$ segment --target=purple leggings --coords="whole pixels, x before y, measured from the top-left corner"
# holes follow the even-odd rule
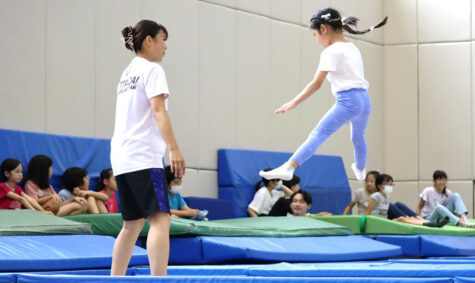
[[[305,161],[311,157],[322,143],[332,134],[347,122],[351,122],[351,137],[354,148],[354,152],[357,168],[362,169],[366,167],[367,147],[365,137],[365,132],[371,110],[371,103],[369,95],[365,89],[352,89],[344,91],[338,92],[335,105],[329,110],[319,122],[315,129],[313,129],[306,141],[303,143],[290,159],[301,166]]]

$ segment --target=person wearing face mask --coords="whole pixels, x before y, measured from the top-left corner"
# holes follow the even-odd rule
[[[191,209],[186,203],[181,194],[182,189],[183,191],[182,179],[175,176],[175,174],[171,172],[171,167],[167,166],[164,170],[165,177],[168,185],[168,199],[170,211],[172,217],[181,218],[190,218],[194,220],[205,220],[208,212],[207,210]]]
[[[252,217],[264,216],[268,216],[268,215],[272,208],[279,198],[284,197],[284,195],[290,196],[294,192],[282,184],[282,180],[276,179],[268,180],[262,177],[262,180],[257,183],[255,187],[256,192],[252,201],[248,206],[247,210],[248,214]],[[272,170],[272,167],[264,170],[266,172]]]
[[[436,170],[433,174],[433,186],[425,188],[420,195],[420,201],[418,205],[416,213],[427,220],[433,221],[445,218],[449,218],[451,223],[454,225],[471,228],[475,228],[475,223],[469,222],[467,218],[468,211],[463,201],[458,193],[454,193],[447,188],[447,174],[441,170]]]
[[[393,188],[392,184],[394,179],[389,175],[385,174],[380,174],[376,179],[375,185],[377,191],[370,196],[370,200],[368,201],[368,205],[365,212],[366,215],[373,215],[384,218],[388,218],[389,200],[389,196],[392,192]]]

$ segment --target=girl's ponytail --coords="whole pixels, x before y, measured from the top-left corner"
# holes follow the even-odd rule
[[[356,27],[359,20],[355,17],[350,17],[344,18],[340,21],[342,21],[342,28],[352,34],[363,34],[374,31],[374,29],[384,26],[386,23],[388,18],[386,15],[386,17],[375,25],[369,28],[362,31],[351,29],[350,25]]]

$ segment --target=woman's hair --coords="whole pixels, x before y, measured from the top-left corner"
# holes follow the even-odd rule
[[[434,181],[438,179],[448,179],[446,172],[445,172],[441,170],[438,170],[434,171],[433,175],[433,179]],[[442,194],[443,194],[447,195],[446,191],[446,187],[445,187],[442,192]]]
[[[365,180],[366,182],[368,178],[371,174],[375,179],[375,181],[380,174],[378,171],[371,171],[369,172],[368,172],[366,176]]]
[[[21,163],[20,161],[15,159],[10,158],[6,158],[1,164],[1,168],[2,180],[4,182],[8,181],[8,177],[5,175],[5,171],[10,172],[19,166]]]
[[[167,184],[167,185],[171,185],[170,184],[173,180],[179,178],[177,177],[176,177],[174,173],[171,172],[171,168],[170,166],[166,166],[164,169],[164,173]]]
[[[352,34],[364,34],[382,26],[386,24],[387,20],[387,17],[375,25],[367,29],[361,31],[351,28],[350,25],[356,27],[359,19],[355,17],[346,17],[342,18],[339,12],[332,8],[329,7],[320,9],[311,17],[309,27],[320,32],[320,25],[325,24],[331,26],[335,30],[344,30]]]
[[[302,194],[302,196],[307,205],[311,205],[313,200],[312,201],[312,196],[306,191],[302,189],[301,189],[296,192],[293,193],[290,198],[290,202],[292,203],[294,198],[297,194]]]
[[[284,185],[289,188],[290,188],[295,185],[299,184],[301,180],[300,179],[298,176],[294,175],[293,175],[292,179],[288,181],[283,181],[283,185]]]
[[[378,186],[383,184],[384,182],[388,182],[393,181],[393,178],[389,175],[384,173],[377,176],[375,184],[376,186],[377,191],[379,191],[379,190]]]
[[[86,177],[88,172],[85,169],[77,167],[72,167],[70,168],[69,168],[63,173],[62,178],[63,185],[68,191],[73,192],[74,188],[80,186],[84,184],[84,177]]]
[[[106,169],[102,170],[100,174],[100,178],[97,184],[97,188],[100,190],[104,190],[105,188],[104,180],[108,179],[112,176],[113,172],[111,168]]]
[[[45,190],[50,187],[49,180],[49,168],[53,165],[53,161],[49,156],[43,155],[36,155],[29,161],[28,166],[25,182],[27,181],[31,181],[37,185],[40,189]]]
[[[258,181],[255,186],[255,191],[257,192],[262,186],[262,184],[267,187],[267,185],[273,180],[264,179],[266,178],[262,177],[262,180]],[[273,168],[268,168],[264,170],[263,171],[267,172],[273,170]]]
[[[143,42],[147,36],[151,36],[153,39],[161,31],[163,31],[165,35],[165,41],[168,37],[168,32],[166,28],[160,24],[154,21],[148,20],[140,20],[134,27],[130,26],[123,28],[121,32],[123,36],[123,42],[126,48],[136,53],[141,50]]]

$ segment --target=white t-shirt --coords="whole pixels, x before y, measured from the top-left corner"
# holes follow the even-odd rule
[[[388,216],[389,202],[389,198],[384,196],[379,192],[376,192],[372,194],[370,198],[375,199],[376,203],[371,213],[371,215],[378,216],[378,217],[387,218]]]
[[[434,210],[438,204],[440,204],[444,206],[446,205],[452,193],[449,189],[446,189],[446,194],[442,194],[437,192],[434,187],[431,186],[424,189],[422,193],[418,196],[426,202],[421,210],[421,216],[424,218],[429,216]]]
[[[323,50],[320,56],[319,66],[317,71],[328,71],[327,78],[331,85],[331,89],[334,96],[338,92],[355,88],[369,89],[369,84],[364,75],[364,68],[361,54],[357,47],[352,42],[335,42]]]
[[[366,211],[370,197],[365,188],[363,187],[364,188],[359,188],[355,193],[353,203],[354,201],[357,205],[358,214],[360,215],[364,215]]]
[[[159,95],[165,95],[165,99],[169,97],[169,92],[164,70],[159,64],[152,62],[140,57],[135,57],[122,74],[117,90],[117,97],[114,133],[111,142],[111,162],[114,173],[116,175],[152,168],[163,168],[162,160],[166,147],[166,145],[161,135],[155,122],[149,99]]]
[[[255,211],[258,215],[263,214],[269,214],[269,213],[273,206],[277,201],[280,198],[284,196],[283,192],[279,190],[272,190],[271,194],[268,189],[265,187],[261,187],[255,194],[253,199],[249,205],[247,206],[249,207]]]

